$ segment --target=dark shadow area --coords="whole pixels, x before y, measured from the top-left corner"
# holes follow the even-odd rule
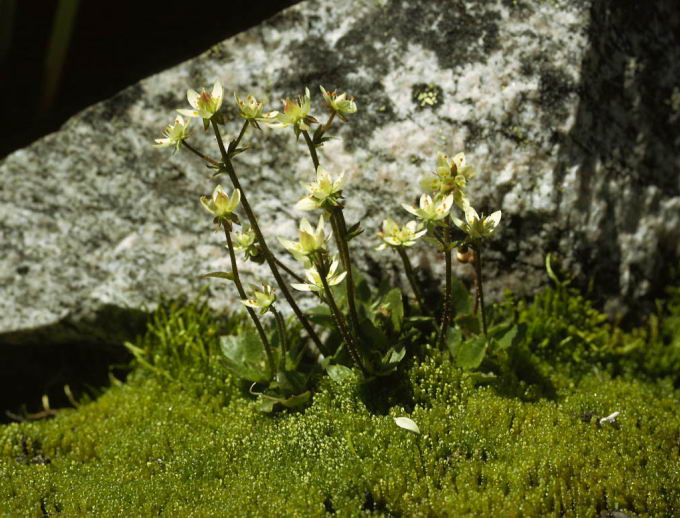
[[[75,16],[72,35],[61,72],[61,80],[57,95],[49,107],[41,107],[46,78],[45,63],[58,2],[16,2],[7,54],[0,68],[0,108],[4,118],[3,137],[0,141],[0,158],[59,128],[68,118],[88,106],[109,97],[143,78],[166,69],[195,56],[227,38],[259,23],[300,0],[233,0],[196,7],[182,2],[137,2],[121,0],[114,2],[80,2]]]
[[[127,365],[132,357],[122,345],[105,347],[84,342],[57,345],[3,346],[3,362],[0,368],[0,408],[2,412],[0,416],[0,424],[15,421],[8,412],[19,417],[24,417],[44,411],[42,397],[47,395],[50,409],[56,409],[73,406],[71,396],[77,403],[84,397],[93,398],[110,384],[110,374],[121,380],[127,375]]]
[[[577,217],[582,220],[589,218],[595,209],[594,200],[610,200],[602,220],[609,247],[594,244],[574,231],[573,240],[576,261],[583,265],[585,278],[592,279],[600,297],[617,296],[631,298],[620,285],[619,271],[621,260],[619,235],[638,232],[639,221],[635,215],[649,202],[648,187],[658,188],[658,196],[652,200],[651,210],[659,209],[661,201],[680,194],[680,180],[678,174],[678,153],[680,142],[680,7],[676,0],[659,0],[655,2],[639,2],[632,0],[594,0],[590,11],[589,48],[582,63],[581,82],[577,87],[580,100],[576,122],[568,135],[555,135],[562,139],[560,161],[563,170],[556,172],[554,192],[559,205],[562,197],[560,187],[569,167],[578,166],[579,204]],[[654,271],[651,286],[662,288],[669,263],[675,257],[676,241],[670,236],[653,257],[654,265],[632,265],[631,276],[641,278]],[[627,300],[634,312],[662,293],[654,292],[647,301]],[[615,214],[614,204],[625,207],[627,215]]]
[[[361,384],[359,392],[361,399],[370,413],[374,415],[379,415],[383,416],[388,415],[390,409],[395,406],[402,406],[406,412],[412,412],[415,406],[415,402],[411,386],[406,375],[401,371],[406,367],[402,367],[393,373],[387,376],[379,376],[366,383]]]
[[[132,340],[146,329],[148,315],[142,311],[106,306],[90,319],[71,317],[53,325],[17,332],[0,334],[0,353],[2,357],[0,364],[0,424],[14,420],[6,412],[22,417],[45,410],[42,399],[47,394],[50,408],[55,409],[74,406],[72,400],[79,401],[83,396],[96,397],[101,390],[109,386],[111,375],[121,380],[125,380],[131,356],[123,344],[125,340]],[[72,394],[67,394],[67,384]]]

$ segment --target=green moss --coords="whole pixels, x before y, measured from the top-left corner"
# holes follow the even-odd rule
[[[277,516],[318,516],[333,512],[341,516],[376,515],[429,516],[587,516],[618,509],[635,516],[671,516],[680,512],[680,420],[677,411],[679,393],[672,375],[654,379],[652,356],[678,348],[680,321],[680,291],[673,292],[655,332],[646,334],[646,347],[625,348],[641,332],[626,333],[603,321],[598,312],[575,292],[558,301],[553,290],[530,302],[497,309],[497,313],[513,311],[527,326],[526,340],[512,353],[515,359],[491,358],[482,367],[494,376],[457,370],[445,353],[431,349],[403,364],[396,376],[365,386],[319,380],[311,405],[302,411],[266,415],[257,412],[248,395],[220,363],[215,335],[241,327],[242,320],[219,321],[202,306],[165,305],[152,322],[149,333],[136,344],[140,363],[126,384],[115,386],[95,401],[61,413],[54,420],[7,425],[0,429],[0,498],[3,513],[23,516],[62,515]],[[410,415],[423,431],[419,437],[396,427],[392,417]],[[617,422],[599,424],[599,418],[620,410]]]

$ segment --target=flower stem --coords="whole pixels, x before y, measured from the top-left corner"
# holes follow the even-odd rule
[[[451,293],[452,285],[451,281],[452,269],[452,251],[450,247],[450,232],[447,225],[444,230],[442,243],[444,247],[445,261],[445,287],[444,302],[439,340],[439,344],[440,348],[443,348],[446,342],[449,327],[451,318]]]
[[[277,311],[273,305],[270,307],[270,311],[273,313],[278,330],[281,343],[280,357],[280,361],[279,370],[285,373],[286,367],[286,360],[287,350],[286,333],[285,324],[281,313]]]
[[[428,316],[430,316],[430,312],[424,303],[424,299],[416,278],[414,270],[406,252],[403,247],[395,247],[400,256],[403,263],[405,272],[415,296],[417,302],[422,312]]]
[[[234,149],[238,148],[238,146],[246,131],[249,124],[247,119],[243,125],[237,138],[234,142],[233,145]]]
[[[335,117],[336,113],[333,109],[331,112],[327,121],[322,127],[321,134],[321,136],[329,129]]]
[[[346,286],[350,318],[355,336],[358,336],[359,328],[358,316],[356,309],[354,285],[348,246],[346,239],[346,226],[342,210],[339,206],[338,208],[331,213],[331,221],[341,261],[344,269],[347,273],[345,282]]]
[[[264,254],[265,259],[276,281],[279,288],[298,319],[318,349],[323,355],[328,355],[325,347],[309,322],[295,301],[279,271],[274,257],[263,235],[244,191],[241,186],[225,147],[218,127],[216,122],[212,121],[212,125],[215,135],[223,160],[223,164],[235,189],[239,189],[241,193],[241,202],[251,225]]]
[[[329,286],[326,277],[327,273],[317,267],[324,291],[327,302],[330,308],[339,331],[347,345],[351,357],[354,362],[360,369],[366,377],[368,374],[360,359],[359,353],[353,338],[348,329],[345,320],[336,303]]]
[[[220,167],[218,166],[222,165],[217,161],[209,157],[198,150],[191,145],[185,140],[184,139],[183,144],[183,145],[192,152],[199,157],[212,165]]]
[[[309,134],[306,130],[303,130],[302,133],[305,139],[310,155],[312,159],[315,171],[317,170],[320,164],[316,150],[314,145]]]
[[[351,265],[351,261],[348,242],[347,239],[347,227],[342,208],[338,207],[336,211],[339,228],[341,235],[341,241],[346,264],[344,266],[347,272],[347,279],[346,283],[350,313],[350,317],[358,334],[359,329],[358,316],[356,309],[355,296],[355,287]]]
[[[350,318],[355,337],[359,335],[359,325],[358,316],[356,308],[354,284],[349,249],[346,237],[347,231],[344,215],[341,206],[337,206],[331,213],[331,221],[342,265],[347,274],[345,282],[346,286]],[[312,140],[307,131],[303,129],[302,133],[305,139],[314,166],[315,172],[320,165],[317,152]],[[329,126],[333,119],[332,115],[324,127]]]
[[[226,222],[222,224],[227,242],[227,246],[231,262],[232,272],[237,290],[242,300],[246,300],[248,298],[240,279],[236,258],[233,248],[230,232],[230,224]],[[270,369],[271,377],[275,375],[276,369],[270,343],[267,338],[261,323],[255,311],[251,308],[246,306],[248,313],[253,321],[264,347]]]
[[[306,282],[306,281],[281,261],[278,258],[274,257],[274,260],[278,266],[294,279],[297,282],[302,284]]]
[[[478,289],[477,292],[482,320],[482,328],[485,338],[487,335],[487,324],[483,290],[482,266],[481,249],[481,243],[477,243],[472,246],[475,256],[474,266],[476,273]]]

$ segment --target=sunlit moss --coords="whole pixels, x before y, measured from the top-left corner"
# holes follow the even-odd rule
[[[669,516],[680,514],[680,417],[677,412],[679,392],[671,375],[653,379],[654,360],[649,355],[666,354],[679,344],[680,300],[673,293],[653,335],[645,335],[645,346],[626,351],[625,345],[638,336],[618,331],[600,318],[597,312],[574,292],[556,302],[554,292],[512,308],[528,327],[526,341],[508,354],[522,355],[522,361],[491,357],[478,372],[464,372],[453,365],[446,353],[431,349],[403,364],[396,377],[379,380],[367,387],[320,379],[310,406],[300,411],[268,415],[258,413],[246,393],[220,363],[214,335],[239,326],[239,321],[222,322],[200,306],[167,305],[153,322],[149,333],[136,344],[143,360],[125,385],[113,387],[95,401],[61,413],[54,420],[7,425],[0,430],[0,503],[8,515],[27,516],[61,513],[66,516],[164,516],[318,516],[333,512],[342,516],[375,515],[429,516],[591,516],[618,509],[630,515]],[[394,425],[395,416],[410,416],[423,434],[408,433]],[[600,423],[599,418],[621,411],[615,423]]]

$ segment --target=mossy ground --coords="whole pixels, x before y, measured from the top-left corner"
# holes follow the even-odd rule
[[[364,385],[337,383],[326,377],[320,379],[310,407],[271,415],[258,412],[246,387],[230,376],[220,361],[216,335],[242,325],[238,318],[223,323],[198,306],[171,305],[157,314],[147,335],[137,343],[142,359],[125,383],[114,385],[97,399],[48,420],[5,425],[0,431],[0,514],[10,516],[314,516],[332,513],[342,516],[601,516],[618,509],[630,516],[671,516],[680,514],[680,383],[680,292],[673,292],[663,311],[644,328],[625,333],[603,321],[600,314],[574,292],[562,289],[547,291],[530,303],[509,302],[498,311],[513,312],[528,326],[527,339],[506,357],[488,358],[476,374],[456,369],[446,353],[430,349],[413,354],[395,375]],[[395,416],[409,416],[420,426],[419,437],[394,425]],[[600,424],[598,419],[620,410],[617,422]]]

